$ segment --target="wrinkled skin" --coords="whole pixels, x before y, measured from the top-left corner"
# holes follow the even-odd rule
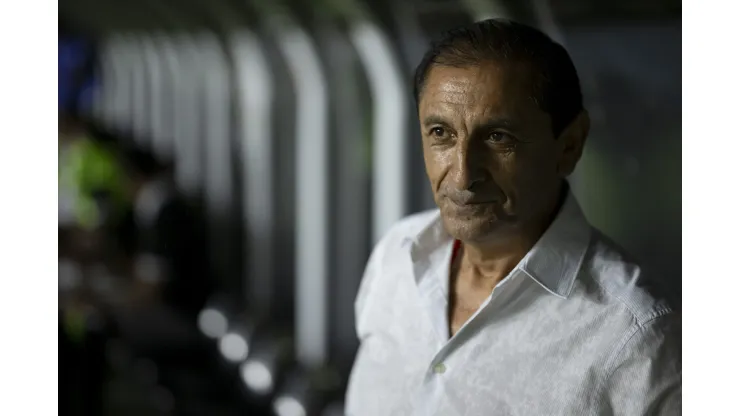
[[[477,245],[499,245],[529,236],[536,239],[548,225],[559,204],[565,177],[573,171],[580,157],[589,126],[588,114],[584,111],[556,138],[553,132],[551,119],[532,98],[531,72],[526,64],[511,62],[504,63],[490,62],[481,65],[461,68],[437,65],[431,68],[419,98],[419,115],[427,174],[446,229],[454,238]]]

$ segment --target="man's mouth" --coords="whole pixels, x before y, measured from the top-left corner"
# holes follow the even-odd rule
[[[470,206],[487,205],[495,203],[496,201],[492,199],[472,198],[463,198],[459,199],[453,198],[448,199],[455,205],[462,207]]]

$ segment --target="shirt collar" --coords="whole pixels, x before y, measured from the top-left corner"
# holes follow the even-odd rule
[[[571,292],[589,245],[591,233],[591,228],[574,196],[569,191],[556,218],[535,245],[515,268],[528,276],[554,295],[566,299]],[[453,239],[445,230],[438,211],[418,234],[409,237],[403,242],[410,250],[417,280],[421,279],[427,270],[432,270],[442,282],[446,287],[447,277],[442,271],[448,271]]]

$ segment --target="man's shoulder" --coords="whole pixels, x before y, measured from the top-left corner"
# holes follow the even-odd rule
[[[427,226],[433,222],[438,214],[438,210],[430,210],[410,215],[396,222],[389,229],[375,246],[367,263],[355,302],[355,310],[358,332],[360,334],[367,330],[371,322],[377,322],[377,317],[389,311],[385,307],[395,295],[399,294],[399,285],[403,279],[398,279],[398,272],[403,272],[404,259],[408,252],[403,250],[407,242],[417,237]],[[368,304],[372,308],[372,312],[366,312]]]
[[[412,240],[417,236],[439,216],[439,209],[432,209],[409,215],[394,223],[377,244],[377,248],[389,249],[400,248],[406,242]]]
[[[571,298],[573,302],[571,311],[582,319],[591,319],[599,323],[598,332],[606,338],[612,347],[604,368],[605,374],[614,374],[617,368],[634,366],[645,356],[666,368],[670,367],[674,374],[680,374],[681,308],[673,302],[662,281],[645,269],[619,245],[595,229],[588,250],[581,267]]]
[[[625,312],[631,315],[637,325],[642,325],[659,317],[673,315],[678,308],[672,300],[670,291],[666,283],[670,280],[657,276],[644,268],[619,245],[598,230],[594,230],[589,252],[584,260],[579,279],[583,284],[581,288],[584,294],[590,297],[599,296],[600,304],[621,306]]]
[[[392,272],[394,268],[404,264],[404,261],[409,252],[403,249],[411,242],[428,226],[433,222],[438,215],[438,210],[430,210],[409,215],[393,224],[374,247],[371,254],[366,267],[363,281],[363,286],[369,285],[371,280],[376,280],[377,275],[386,276],[386,281],[394,281]]]

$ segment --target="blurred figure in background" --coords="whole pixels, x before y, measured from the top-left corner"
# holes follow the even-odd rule
[[[416,70],[415,88],[426,169],[439,209],[402,219],[376,246],[367,266],[356,302],[357,331],[362,342],[348,388],[347,414],[352,416],[401,415],[476,415],[507,414],[530,415],[559,414],[680,415],[681,401],[681,316],[655,293],[638,266],[629,260],[621,249],[588,224],[566,181],[577,165],[590,128],[590,117],[584,108],[578,75],[565,49],[534,28],[498,18],[453,30],[432,46]]]
[[[202,341],[197,331],[196,317],[213,289],[206,253],[206,242],[204,225],[195,211],[174,186],[169,165],[158,160],[150,153],[138,149],[126,148],[119,154],[126,178],[123,185],[129,204],[126,214],[114,233],[122,267],[120,274],[126,276],[110,299],[110,312],[119,336],[137,357],[152,359],[159,371],[159,381],[169,388],[174,374],[198,360],[193,357],[202,352]]]
[[[169,169],[150,154],[139,150],[124,150],[105,154],[103,166],[116,166],[117,173],[106,188],[86,186],[81,189],[96,189],[95,198],[109,203],[92,204],[96,221],[84,222],[82,227],[72,227],[71,238],[64,240],[63,256],[71,258],[80,272],[80,282],[62,297],[63,332],[59,337],[64,355],[62,368],[69,377],[78,377],[82,369],[89,368],[81,381],[76,383],[77,390],[69,395],[87,397],[85,404],[95,403],[99,410],[105,376],[105,344],[113,337],[121,337],[136,356],[153,359],[163,373],[200,346],[195,323],[197,314],[212,290],[205,250],[205,236],[201,222],[172,184]],[[126,142],[92,126],[87,126],[92,145],[88,149],[106,148],[105,142]],[[96,165],[98,152],[89,151],[80,153],[81,166]],[[115,189],[115,198],[100,190]],[[95,410],[86,410],[84,414],[100,414]],[[90,244],[81,245],[79,236]],[[76,168],[74,172],[91,170]],[[107,211],[117,215],[101,215]],[[106,171],[99,166],[95,172]]]
[[[211,288],[206,253],[206,242],[204,225],[189,204],[174,185],[170,169],[150,153],[139,150],[131,150],[124,153],[123,163],[126,173],[125,189],[131,204],[126,217],[116,234],[121,236],[120,245],[131,261],[131,270],[141,294],[155,295],[163,301],[194,322],[195,317],[202,307]]]

